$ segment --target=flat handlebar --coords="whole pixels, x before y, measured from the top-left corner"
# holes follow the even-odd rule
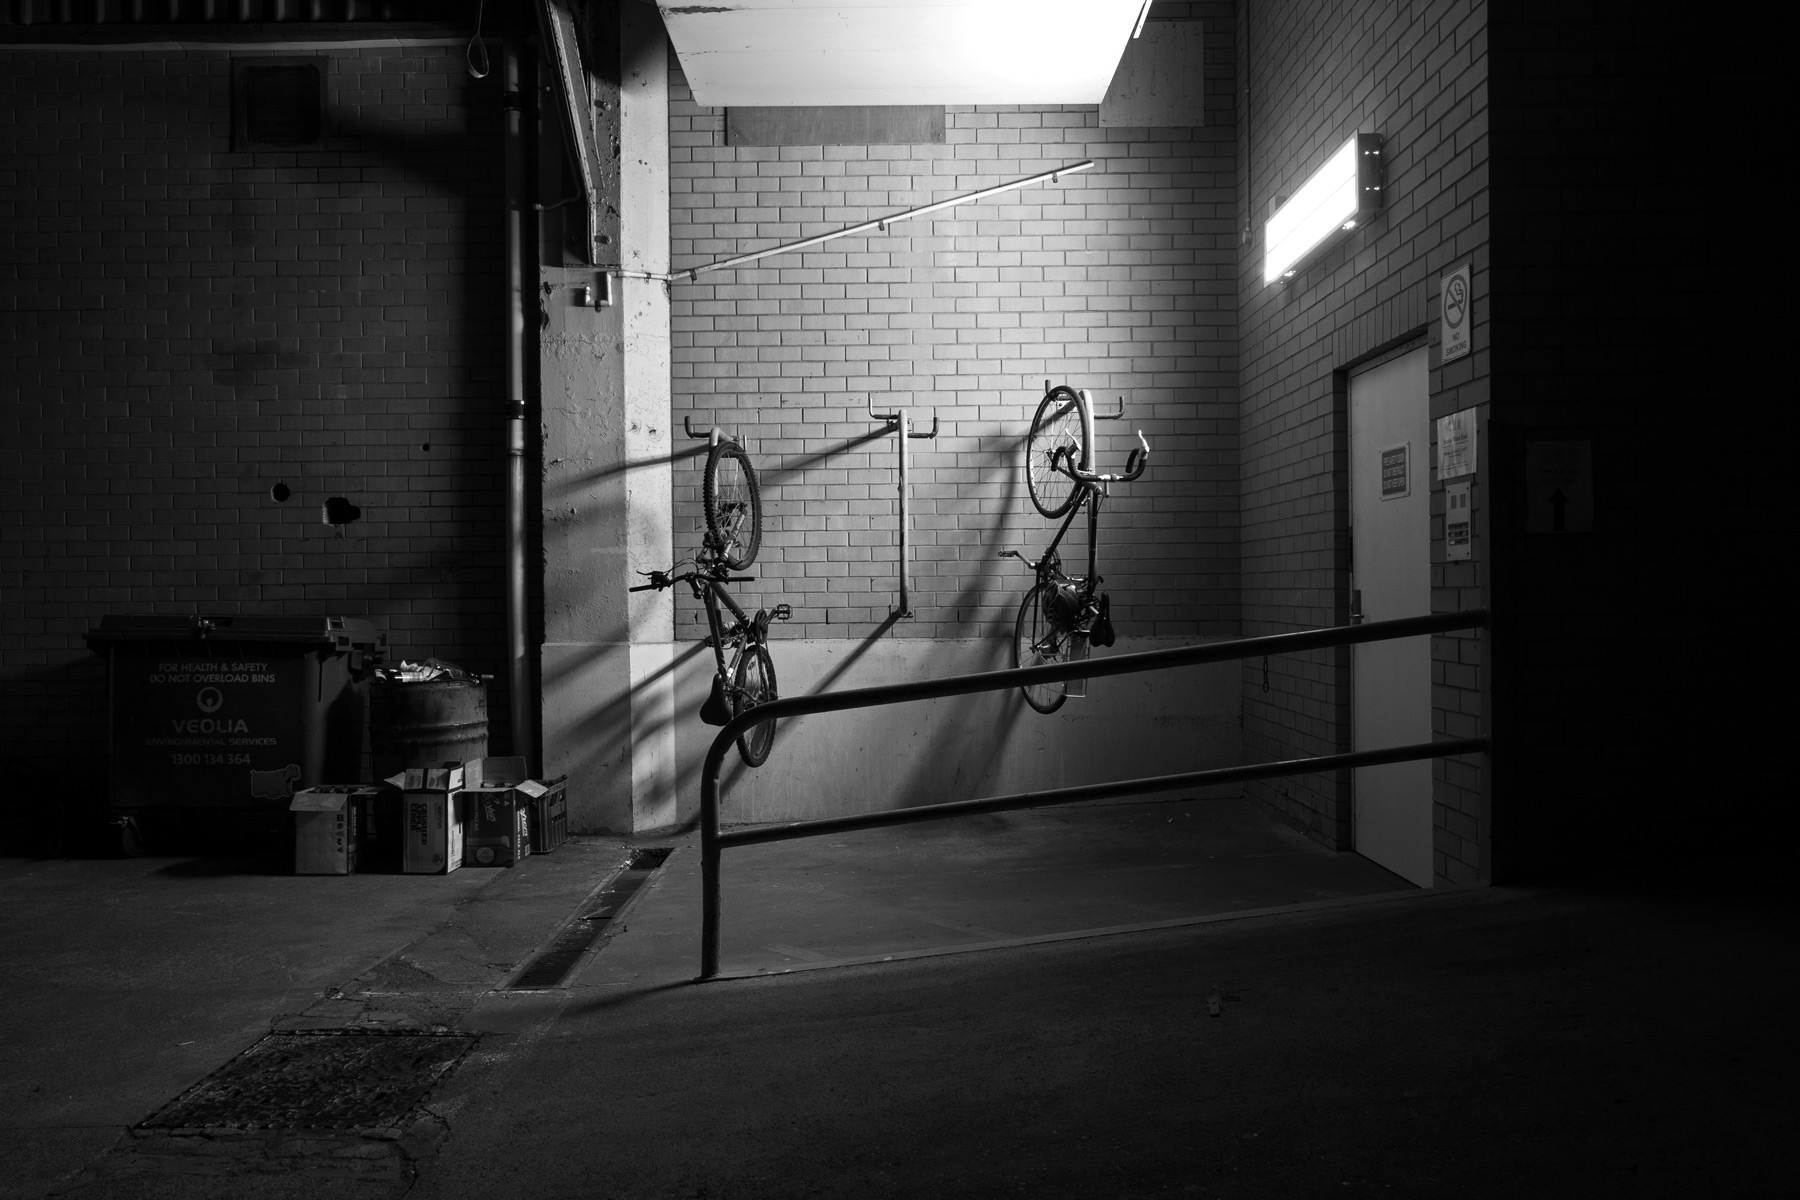
[[[691,582],[698,580],[714,583],[736,583],[755,582],[757,577],[751,576],[729,576],[705,574],[695,571],[691,571],[676,575],[665,575],[660,572],[651,572],[651,583],[629,587],[627,592],[638,592],[650,590],[660,590],[671,587],[678,582]]]

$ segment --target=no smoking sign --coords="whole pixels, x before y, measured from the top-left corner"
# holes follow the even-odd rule
[[[1470,339],[1472,295],[1470,265],[1466,263],[1441,279],[1442,352],[1441,361],[1448,362],[1468,354],[1471,347]]]

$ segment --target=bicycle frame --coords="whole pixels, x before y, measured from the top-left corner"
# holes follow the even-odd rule
[[[1083,494],[1064,518],[1061,526],[1053,540],[1033,566],[1040,584],[1059,577],[1074,583],[1079,577],[1084,601],[1090,597],[1101,581],[1097,568],[1098,521],[1101,504],[1107,494],[1104,484],[1078,480]],[[1057,550],[1076,518],[1084,509],[1087,513],[1088,557],[1086,576],[1081,577],[1070,576],[1057,565]]]
[[[1131,451],[1124,474],[1102,474],[1092,470],[1092,435],[1084,436],[1080,462],[1060,447],[1049,454],[1050,467],[1074,482],[1075,491],[1055,537],[1034,563],[1013,550],[1001,551],[1002,556],[1017,557],[1034,571],[1035,583],[1019,610],[1014,636],[1015,666],[1030,665],[1028,660],[1086,659],[1091,648],[1112,645],[1116,639],[1110,615],[1110,599],[1099,589],[1103,580],[1098,571],[1098,516],[1111,482],[1128,482],[1142,476],[1150,450],[1140,431],[1140,449]],[[1071,575],[1063,571],[1058,550],[1079,513],[1085,508],[1088,518],[1088,558],[1086,575]],[[1027,701],[1040,712],[1053,713],[1066,697],[1086,695],[1084,682],[1070,680],[1055,695],[1037,695],[1028,687],[1024,689]],[[1051,511],[1033,490],[1033,501],[1043,513]]]
[[[1130,482],[1142,475],[1149,455],[1148,444],[1139,433],[1141,450],[1134,450],[1128,458],[1127,471],[1121,475],[1095,474],[1088,463],[1073,463],[1059,453],[1053,459],[1057,470],[1071,479],[1081,494],[1065,516],[1055,537],[1036,562],[1026,564],[1032,567],[1039,585],[1060,581],[1078,584],[1082,611],[1086,611],[1103,581],[1098,572],[1097,560],[1099,512],[1111,482]],[[1086,576],[1072,576],[1061,570],[1057,550],[1078,515],[1085,510],[1088,517],[1088,560]],[[1026,562],[1016,551],[1003,551],[1001,555],[1017,557]]]
[[[724,588],[725,579],[695,572],[689,576],[690,588],[697,599],[701,600],[707,615],[710,634],[709,641],[714,651],[717,670],[727,687],[731,687],[738,666],[747,648],[766,642],[769,616],[766,611],[759,612],[758,618],[751,618]],[[727,630],[719,605],[721,600],[736,619],[735,624]],[[725,644],[728,639],[733,641],[735,651],[728,665],[725,656]]]
[[[722,724],[724,718],[714,719],[708,715],[713,706],[724,702],[726,696],[739,690],[736,679],[745,655],[761,647],[766,652],[769,624],[776,620],[787,620],[792,615],[789,606],[783,602],[770,609],[759,609],[753,618],[723,587],[728,582],[752,582],[753,576],[731,576],[722,562],[703,551],[693,570],[677,574],[670,572],[650,572],[651,582],[633,587],[629,591],[659,590],[684,581],[706,610],[709,630],[708,643],[715,653],[716,685],[712,697],[702,709],[702,718],[714,724]],[[735,619],[728,625],[720,607],[721,602]],[[727,662],[726,643],[732,643],[733,653]]]

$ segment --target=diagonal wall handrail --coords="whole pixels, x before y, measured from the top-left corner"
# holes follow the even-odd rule
[[[869,220],[858,224],[773,247],[693,267],[674,270],[656,277],[672,282],[684,278],[694,281],[700,273],[735,268],[772,256],[810,247],[838,238],[873,231],[885,233],[891,224],[1031,186],[1045,181],[1060,182],[1061,176],[1089,169],[1095,165],[1094,160],[1085,160],[1021,179]]]
[[[818,835],[847,829],[1146,792],[1203,783],[1220,783],[1478,752],[1488,749],[1487,738],[1470,738],[1060,789],[789,824],[722,835],[719,826],[720,777],[727,752],[739,734],[762,721],[1087,678],[1097,678],[1485,627],[1490,617],[1486,609],[1457,612],[1233,640],[1057,664],[969,674],[945,678],[779,699],[735,715],[718,733],[706,753],[701,775],[701,831],[703,882],[702,981],[718,975],[720,922],[720,860],[723,846]]]

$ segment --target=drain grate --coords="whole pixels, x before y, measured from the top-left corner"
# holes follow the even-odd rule
[[[634,849],[623,867],[601,891],[592,910],[574,919],[506,986],[506,990],[534,990],[558,987],[615,918],[670,855],[672,847]]]
[[[477,1040],[475,1035],[332,1030],[271,1033],[139,1125],[141,1129],[221,1128],[354,1130],[395,1127]]]

